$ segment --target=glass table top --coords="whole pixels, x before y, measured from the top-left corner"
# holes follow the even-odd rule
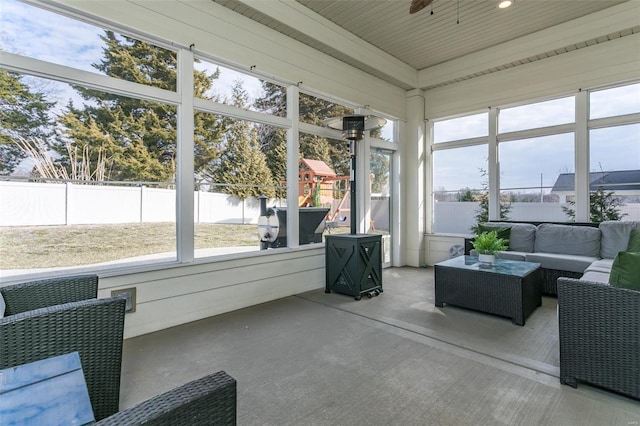
[[[501,259],[497,258],[493,265],[480,264],[477,256],[459,256],[436,264],[436,266],[447,267],[486,272],[523,277],[540,267],[539,263]]]

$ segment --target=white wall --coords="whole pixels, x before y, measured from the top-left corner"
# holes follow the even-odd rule
[[[485,109],[491,106],[502,105],[576,92],[581,89],[586,89],[640,78],[640,32],[615,39],[615,33],[622,31],[628,33],[630,28],[639,26],[640,1],[629,1],[563,24],[541,31],[435,66],[419,71],[420,87],[431,86],[471,75],[478,75],[491,69],[515,62],[524,61],[522,65],[425,91],[426,107],[426,118],[438,118]],[[610,40],[532,62],[528,58],[567,48],[578,45],[595,38]]]
[[[141,217],[141,222],[175,222],[176,218],[176,195],[174,190],[170,190],[158,188],[153,188],[141,187],[142,210],[140,215]]]
[[[471,234],[471,228],[474,224],[479,204],[475,202],[436,202],[435,207],[434,233],[461,234]],[[513,221],[558,222],[568,222],[568,217],[561,208],[568,204],[550,203],[530,203],[515,202],[510,203],[511,209],[508,215],[508,220]],[[627,221],[640,221],[640,203],[628,203],[620,207],[619,212],[625,215],[622,220]]]
[[[232,259],[136,273],[118,273],[114,275],[99,277],[99,297],[108,297],[113,290],[136,287],[136,311],[125,316],[125,338],[144,334],[276,299],[319,288],[324,286],[324,246],[319,248],[301,248],[293,250],[268,250],[240,259]]]
[[[640,78],[640,33],[639,33],[534,62],[453,84],[426,91],[426,118],[437,118],[483,110],[487,108],[564,94],[576,93],[582,89],[588,89]]]
[[[34,226],[157,222],[176,222],[176,193],[174,189],[149,188],[144,186],[119,186],[67,184],[58,184],[27,182],[0,181],[0,226]],[[259,201],[254,198],[250,198],[244,201],[226,194],[195,191],[194,196],[195,223],[216,223],[257,224],[260,212]],[[275,200],[269,200],[267,205],[283,206]]]
[[[66,184],[36,184],[28,182],[10,182],[0,181],[0,224],[20,226],[43,224],[54,225],[66,225]]]
[[[429,234],[425,236],[425,261],[426,265],[432,266],[436,263],[446,260],[452,257],[453,249],[457,250],[464,249],[464,237],[460,236],[442,235],[437,235]]]
[[[140,188],[80,185],[73,185],[73,190],[68,191],[68,224],[121,223],[140,222],[141,201]]]

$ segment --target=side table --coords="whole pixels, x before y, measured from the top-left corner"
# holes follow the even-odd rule
[[[325,235],[326,240],[325,247],[326,277],[325,293],[335,292],[353,296],[356,300],[360,300],[364,294],[369,297],[377,295],[382,292],[381,251],[381,235],[371,234],[345,234],[341,235]]]

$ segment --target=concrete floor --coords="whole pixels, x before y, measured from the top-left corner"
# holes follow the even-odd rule
[[[509,319],[449,306],[434,307],[433,268],[387,268],[383,274],[384,293],[377,297],[355,301],[348,296],[316,290],[124,341],[121,407],[125,408],[184,383],[215,371],[224,370],[238,380],[238,425],[618,425],[640,425],[640,402],[582,384],[576,389],[560,385],[556,299],[545,297],[542,305],[527,320],[523,327],[513,325]]]

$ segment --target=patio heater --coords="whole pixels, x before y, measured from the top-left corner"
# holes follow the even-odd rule
[[[365,131],[381,127],[386,123],[385,119],[369,115],[354,115],[327,119],[323,122],[329,127],[343,132],[343,137],[350,142],[350,155],[351,159],[350,174],[350,234],[334,235],[325,235],[326,293],[336,292],[353,296],[356,300],[360,300],[363,295],[370,297],[379,295],[382,291],[381,254],[381,235],[357,233],[357,209],[356,185],[357,141],[362,140]]]
[[[385,119],[371,115],[353,115],[351,116],[336,117],[325,119],[324,123],[329,127],[343,132],[343,137],[350,142],[350,205],[350,233],[353,235],[357,234],[357,220],[356,209],[357,205],[356,198],[356,185],[357,141],[362,140],[365,132],[371,130],[382,127],[386,123]]]

